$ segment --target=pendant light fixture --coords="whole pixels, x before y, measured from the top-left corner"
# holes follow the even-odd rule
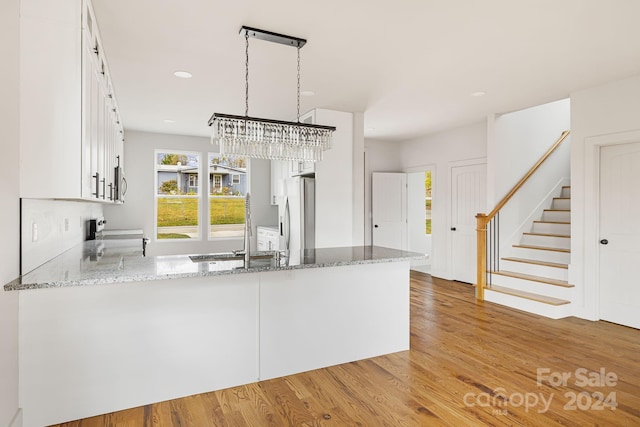
[[[304,161],[317,161],[322,160],[324,150],[331,148],[332,134],[336,129],[335,127],[303,123],[300,122],[300,49],[306,44],[307,40],[244,26],[239,31],[245,38],[245,116],[216,113],[209,119],[209,124],[212,128],[212,143],[216,141],[220,144],[220,152],[224,155],[266,159]],[[249,37],[296,47],[297,49],[297,121],[295,122],[249,117]]]

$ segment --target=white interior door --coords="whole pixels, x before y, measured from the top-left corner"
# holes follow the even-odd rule
[[[640,329],[640,287],[638,281],[640,272],[640,142],[625,144],[602,147],[600,154],[600,235],[599,256],[600,318],[606,320]]]
[[[451,215],[450,224],[452,248],[451,261],[453,279],[458,281],[475,284],[476,280],[476,213],[485,212],[486,200],[486,164],[475,164],[466,166],[452,167],[452,174]]]
[[[373,226],[372,237],[372,241],[373,245],[403,250],[407,249],[407,176],[403,173],[372,173],[372,222]]]

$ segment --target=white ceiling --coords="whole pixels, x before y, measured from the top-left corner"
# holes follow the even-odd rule
[[[238,34],[242,24],[309,40],[302,50],[302,90],[314,91],[316,95],[302,98],[301,112],[317,107],[365,113],[365,137],[399,141],[482,120],[489,114],[512,111],[567,97],[573,91],[640,73],[640,0],[224,0],[92,0],[126,129],[189,135],[209,135],[208,120],[213,112],[244,115],[244,37]],[[250,38],[250,116],[290,120],[296,115],[296,53],[294,48]],[[192,80],[177,79],[172,72],[185,69],[193,74]],[[471,97],[471,92],[485,91],[487,96]],[[163,123],[164,118],[176,121],[171,124]]]

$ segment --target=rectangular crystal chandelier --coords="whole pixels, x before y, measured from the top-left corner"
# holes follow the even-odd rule
[[[335,127],[295,122],[291,122],[215,113],[208,122],[212,128],[212,140],[219,143],[221,153],[232,156],[240,156],[263,159],[303,161],[319,161],[323,159],[323,152],[331,148],[332,140],[332,132],[336,130]]]
[[[240,31],[245,34],[246,46],[245,100],[246,104],[245,116],[214,113],[208,123],[212,128],[212,143],[219,142],[221,155],[238,156],[263,159],[304,161],[314,162],[322,160],[324,151],[331,148],[332,140],[332,133],[337,129],[331,126],[300,123],[300,48],[305,44],[307,40],[243,26]],[[251,37],[296,47],[298,54],[298,87],[297,122],[292,122],[258,118],[248,116],[248,55],[249,37]]]

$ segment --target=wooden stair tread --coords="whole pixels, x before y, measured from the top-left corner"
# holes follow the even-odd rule
[[[544,209],[545,212],[569,212],[572,210],[568,209]]]
[[[555,306],[565,305],[570,303],[570,301],[550,297],[527,292],[512,289],[493,285],[493,286],[486,288],[486,291],[493,291],[522,298],[538,302]]]
[[[543,236],[548,237],[571,238],[570,237],[572,236],[568,235],[557,234],[547,233],[542,233],[528,232],[524,232],[523,235]]]
[[[513,247],[529,249],[541,250],[545,250],[559,252],[563,252],[570,253],[570,249],[559,248],[528,245],[513,245]]]
[[[532,264],[550,267],[560,268],[565,269],[569,269],[567,264],[558,263],[543,261],[527,259],[522,258],[510,257],[500,258],[503,260],[517,262]]]
[[[571,224],[570,222],[552,221],[535,220],[532,222],[536,223],[540,223],[557,224]]]
[[[502,270],[498,271],[493,271],[489,273],[499,275],[510,277],[532,281],[557,286],[568,288],[574,287],[574,285],[571,285],[566,281],[554,279],[538,276],[520,273],[509,271]]]

